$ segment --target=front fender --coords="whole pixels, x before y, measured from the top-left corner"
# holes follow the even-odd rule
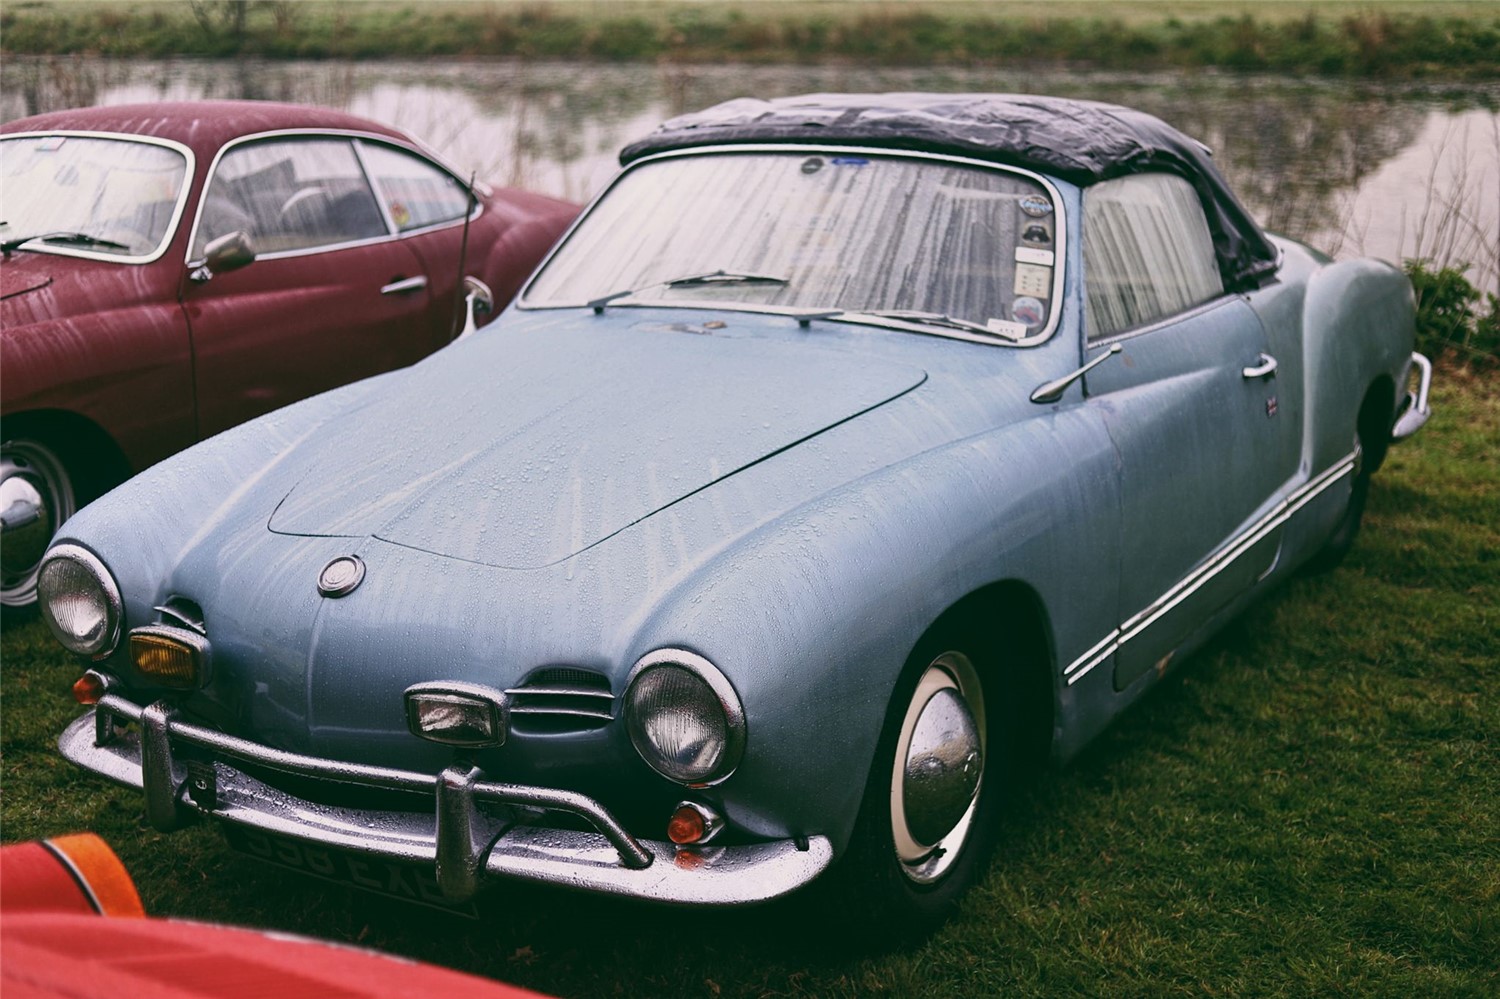
[[[1082,405],[1043,412],[1031,419],[940,447],[860,479],[781,515],[728,545],[675,588],[637,632],[636,650],[685,646],[715,662],[736,687],[747,714],[748,738],[744,763],[718,790],[733,821],[764,836],[822,833],[840,848],[851,832],[892,693],[912,648],[940,615],[967,595],[998,580],[1018,580],[1037,592],[1059,637],[1053,659],[1077,654],[1116,625],[1118,496],[1116,459],[1101,422]]]

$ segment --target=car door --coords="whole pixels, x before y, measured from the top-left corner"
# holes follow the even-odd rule
[[[298,134],[242,142],[225,150],[209,177],[194,234],[191,259],[201,260],[208,242],[234,231],[247,233],[257,258],[242,268],[205,277],[201,270],[184,287],[184,305],[193,339],[199,434],[203,438],[257,415],[327,389],[414,362],[446,343],[445,330],[431,321],[433,297],[424,263],[396,234],[397,228],[376,196],[352,137]]]
[[[1121,689],[1152,667],[1165,668],[1167,659],[1199,626],[1274,567],[1281,538],[1279,507],[1286,485],[1297,469],[1297,426],[1280,412],[1275,374],[1277,367],[1260,320],[1241,295],[1225,294],[1202,206],[1189,182],[1169,174],[1141,174],[1094,185],[1085,194],[1083,254],[1087,298],[1085,324],[1089,349],[1119,344],[1120,354],[1092,370],[1085,381],[1090,405],[1097,406],[1118,453],[1121,495],[1120,643],[1116,660],[1116,688]]]

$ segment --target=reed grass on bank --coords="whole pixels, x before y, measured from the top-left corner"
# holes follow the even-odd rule
[[[508,56],[634,60],[805,62],[848,60],[883,64],[1062,64],[1109,69],[1215,68],[1360,77],[1478,79],[1500,77],[1500,10],[1492,4],[1397,2],[1352,3],[1086,4],[834,2],[727,0],[716,3],[603,3],[297,2],[199,0],[189,3],[79,3],[7,2],[0,14],[0,51],[11,54],[85,53],[133,57],[254,55],[275,58],[449,57]]]

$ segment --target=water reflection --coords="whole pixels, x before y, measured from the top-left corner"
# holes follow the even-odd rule
[[[81,57],[9,58],[0,69],[0,116],[6,120],[60,107],[177,99],[248,98],[294,101],[342,108],[396,125],[424,138],[456,165],[488,179],[585,201],[614,173],[618,149],[671,115],[742,95],[773,96],[816,91],[1027,91],[1120,102],[1155,113],[1212,146],[1232,185],[1267,227],[1305,239],[1337,255],[1422,256],[1475,263],[1478,282],[1494,290],[1500,266],[1500,85],[1466,85],[1435,90],[1196,73],[1132,75],[993,69],[533,63],[521,60],[397,62],[125,61]]]

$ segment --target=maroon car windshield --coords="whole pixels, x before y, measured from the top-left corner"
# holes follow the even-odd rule
[[[127,138],[66,135],[24,135],[0,139],[0,240],[7,248],[141,263],[157,255],[170,237],[180,210],[188,169],[187,156],[174,147]]]

